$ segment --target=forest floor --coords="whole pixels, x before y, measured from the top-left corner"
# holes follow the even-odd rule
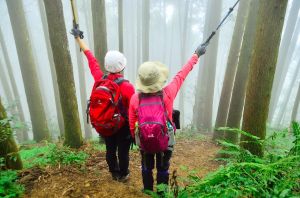
[[[89,145],[85,145],[84,150],[89,152],[90,156],[84,166],[50,166],[43,168],[37,167],[25,170],[21,174],[20,183],[24,184],[26,189],[24,197],[81,197],[85,198],[94,197],[118,197],[122,198],[131,197],[149,197],[141,192],[142,186],[140,158],[140,153],[136,150],[131,150],[130,155],[130,179],[125,183],[114,181],[109,173],[105,158],[105,151],[88,150]],[[187,176],[191,172],[199,177],[205,176],[206,174],[215,170],[219,167],[220,162],[215,161],[216,153],[220,148],[209,140],[199,139],[187,139],[179,138],[177,142],[171,161],[170,174],[176,170],[177,176],[177,181],[180,187],[188,184]]]

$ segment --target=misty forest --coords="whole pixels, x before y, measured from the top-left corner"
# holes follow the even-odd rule
[[[300,197],[300,4],[299,0],[11,0],[0,0],[0,197],[183,197]],[[141,64],[148,61],[159,61],[168,68],[169,74],[165,86],[172,83],[184,73],[182,69],[199,57],[198,61],[191,68],[178,93],[170,106],[179,111],[175,136],[176,142],[167,161],[166,181],[161,181],[160,161],[163,165],[167,150],[152,153],[145,150],[144,128],[140,125],[143,115],[141,102],[149,98],[161,97],[165,113],[161,116],[168,117],[165,95],[167,87],[161,87],[161,96],[153,92],[147,95],[137,88],[138,80],[143,83]],[[139,99],[138,108],[134,113],[139,117],[133,128],[123,140],[118,139],[112,155],[109,143],[113,136],[119,137],[123,128],[114,123],[111,137],[103,135],[93,120],[93,95],[99,89],[95,85],[100,82],[113,83],[120,94],[118,105],[113,107],[124,119],[124,126],[132,123],[130,114],[134,95]],[[126,58],[123,69],[113,72],[108,69],[108,54],[112,49],[123,53]],[[153,173],[154,182],[149,190],[145,174],[147,157],[157,155]],[[169,150],[171,136],[169,122],[174,136],[175,127],[169,117],[161,130],[168,138],[166,146]],[[129,95],[130,89],[121,88],[133,86],[124,115],[119,104]],[[123,152],[129,159],[127,172],[122,176]],[[108,78],[118,74],[124,81],[118,83]],[[113,160],[120,163],[117,172],[111,170]],[[110,109],[96,115],[101,119]],[[95,71],[101,73],[102,78],[96,79]],[[112,124],[115,118],[111,116],[108,122]],[[128,141],[127,151],[122,147]],[[108,74],[106,80],[101,71]]]

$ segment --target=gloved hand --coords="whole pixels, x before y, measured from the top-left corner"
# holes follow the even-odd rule
[[[80,37],[78,38],[82,39],[84,38],[83,34],[83,30],[82,32],[78,27],[76,27],[71,30],[71,34],[76,38]]]
[[[205,54],[206,50],[206,48],[208,45],[208,43],[204,43],[204,44],[199,45],[195,51],[195,55],[196,53],[198,57],[199,57],[204,54]]]

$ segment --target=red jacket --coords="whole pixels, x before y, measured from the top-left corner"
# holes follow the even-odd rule
[[[101,70],[99,64],[97,60],[94,56],[92,52],[89,50],[84,51],[84,52],[88,60],[90,70],[92,75],[93,75],[95,82],[99,80],[103,77],[104,73]],[[128,113],[128,110],[131,97],[134,93],[135,92],[134,87],[130,82],[126,81],[124,81],[120,86],[122,97],[122,102]],[[107,78],[111,80],[115,80],[116,78],[123,77],[123,75],[121,74],[116,74],[110,73]]]
[[[172,116],[173,104],[176,96],[178,92],[186,77],[193,68],[196,63],[197,63],[198,59],[197,55],[193,55],[190,59],[175,76],[169,84],[162,89],[163,91],[163,96],[164,102],[168,115],[169,119],[172,120]],[[139,102],[138,95],[138,93],[135,93],[132,97],[130,102],[129,113],[129,124],[131,132],[132,137],[134,137],[135,123],[136,123],[138,119],[137,110]]]

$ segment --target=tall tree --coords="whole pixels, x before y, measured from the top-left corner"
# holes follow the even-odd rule
[[[86,106],[87,106],[86,102],[87,98],[86,87],[85,73],[83,60],[82,58],[82,54],[80,53],[80,49],[76,50],[76,52],[77,64],[79,76],[79,82],[80,96],[81,106],[81,110],[83,117],[83,124],[85,136],[85,139],[89,139],[92,138],[92,131],[90,125],[87,124],[86,119],[87,121]],[[77,46],[75,39],[74,41],[76,46]],[[78,13],[75,14],[78,16]]]
[[[223,85],[216,118],[215,128],[222,127],[226,125],[227,116],[228,114],[231,97],[234,80],[237,68],[238,61],[244,32],[246,19],[249,9],[249,0],[241,0],[238,10],[238,12],[235,24],[228,58],[227,65],[224,77]],[[213,139],[219,139],[223,137],[223,130],[222,132],[215,129],[213,136]]]
[[[272,106],[270,107],[274,109],[270,112],[270,118],[271,116],[272,118],[271,113],[274,112],[275,112],[279,97],[280,97],[283,89],[283,85],[286,79],[289,68],[291,61],[293,53],[295,50],[297,46],[298,37],[300,33],[300,21],[298,21],[296,26],[295,29],[295,30],[291,39],[291,43],[288,49],[287,56],[286,58],[285,56],[285,60],[282,67],[283,67],[280,72],[281,72],[278,78],[275,82],[279,81],[280,83],[277,84],[277,88],[275,88],[276,90],[273,96],[272,97],[276,99],[274,99],[273,108]],[[275,114],[273,113],[273,117],[275,117]],[[271,119],[268,120],[272,121]]]
[[[296,67],[296,71],[292,74],[292,79],[289,84],[286,91],[285,91],[283,103],[281,106],[280,104],[278,116],[275,117],[275,119],[274,124],[279,128],[282,121],[283,121],[284,115],[287,109],[286,109],[292,93],[292,89],[297,81],[300,73],[300,59]]]
[[[193,120],[199,130],[201,128],[205,130],[211,131],[212,127],[212,121],[213,101],[215,81],[215,77],[218,49],[218,44],[219,36],[217,32],[216,35],[211,41],[207,49],[205,56],[201,57],[199,65],[200,67],[198,75],[197,85],[196,90],[196,98],[194,110],[194,116]],[[203,38],[207,38],[216,27],[220,21],[221,13],[222,2],[218,0],[212,0],[208,2],[207,9],[205,18],[204,33]]]
[[[300,100],[300,83],[299,81],[299,86],[297,92],[296,98],[293,106],[291,121],[296,121],[297,114],[299,110]]]
[[[2,63],[2,61],[0,61],[0,71],[1,69],[0,76],[0,83],[1,83],[4,90],[5,95],[7,100],[7,102],[13,102],[14,100],[13,94],[10,87],[8,78],[4,71],[5,71],[4,66]]]
[[[8,77],[6,76],[4,70],[5,72],[4,66],[0,60],[0,70],[2,71],[0,74],[0,81],[3,87],[6,97],[9,102],[14,102],[15,106],[15,107],[12,108],[12,112],[13,116],[17,116],[18,120],[23,123],[25,123],[25,120],[23,110],[20,102],[20,98],[17,90],[13,75],[11,75],[11,69],[12,71],[11,65],[7,65],[7,68],[9,75]],[[19,142],[27,141],[29,139],[28,134],[26,128],[22,128],[18,130],[17,129],[16,137]],[[7,63],[6,57],[7,55],[6,47],[5,45],[3,51],[5,58],[5,63]],[[1,29],[0,31],[0,43],[4,44],[1,41],[3,41],[1,36]],[[9,86],[9,81],[12,87],[12,91]],[[8,59],[9,63],[11,62]]]
[[[51,46],[49,37],[49,33],[47,23],[47,18],[45,12],[44,4],[43,1],[38,1],[39,9],[41,16],[42,23],[43,27],[44,37],[46,43],[47,49],[47,53],[49,61],[51,74],[52,78],[52,83],[54,91],[55,104],[57,104],[55,106],[57,114],[57,118],[60,132],[60,135],[63,136],[64,134],[64,125],[62,112],[60,99],[59,95],[59,91],[57,82],[57,78],[55,68]]]
[[[242,129],[264,140],[266,135],[266,124],[273,80],[276,66],[276,62],[278,54],[280,41],[284,18],[288,0],[270,0],[268,1],[261,1],[258,15],[258,19],[253,54],[250,67],[249,79],[247,87]],[[261,156],[263,155],[263,150],[261,145],[256,143],[251,138],[242,135],[242,146],[254,154]]]
[[[107,51],[107,33],[106,29],[105,0],[92,0],[92,14],[93,20],[94,50],[95,56],[100,63],[101,70],[105,72],[104,63],[104,58]]]
[[[283,84],[283,80],[282,80],[285,76],[288,69],[287,68],[285,64],[285,61],[291,57],[288,55],[289,47],[292,45],[294,45],[292,40],[291,39],[295,30],[298,17],[297,17],[299,12],[300,6],[300,1],[298,0],[293,0],[289,14],[288,12],[288,17],[287,17],[285,30],[284,30],[280,46],[278,59],[275,74],[274,80],[274,84],[272,90],[270,105],[269,118],[269,122],[271,122],[276,108],[280,92],[282,87],[278,85]]]
[[[11,127],[7,118],[6,112],[3,106],[0,98],[0,148],[0,158],[4,158],[6,168],[11,169],[22,169],[22,162],[20,156],[18,152],[18,148],[13,136]]]
[[[250,3],[249,13],[247,19],[245,30],[245,32],[243,36],[243,40],[240,54],[236,74],[230,104],[226,125],[227,127],[234,128],[240,128],[246,92],[246,85],[248,77],[250,61],[254,43],[256,27],[257,18],[257,14],[259,6],[259,0],[252,0]],[[225,132],[225,139],[230,141],[234,143],[238,142],[238,134],[230,132]]]
[[[137,55],[136,53],[137,59],[137,70],[139,66],[142,62],[141,57],[141,42],[142,44],[141,39],[141,1],[137,0],[137,10],[136,8],[137,16],[137,28],[136,26],[137,32],[136,31],[137,35]]]
[[[11,23],[16,45],[21,71],[24,83],[25,91],[31,118],[33,134],[34,140],[39,141],[46,139],[50,139],[50,136],[47,124],[44,107],[43,106],[42,98],[37,75],[36,66],[29,37],[29,35],[26,23],[22,0],[6,0],[7,5]]]
[[[188,19],[190,4],[190,0],[186,0],[188,1],[184,2],[184,6],[183,13],[181,13],[180,9],[181,3],[180,5],[181,0],[177,1],[177,4],[179,12],[179,24],[180,32],[179,30],[181,40],[180,45],[180,49],[181,65],[185,65],[184,64],[186,60],[186,49],[187,33]],[[185,113],[184,110],[185,110],[184,106],[185,91],[184,93],[185,88],[185,84],[183,84],[181,89],[179,93],[179,109],[181,114],[180,117],[180,124],[181,122],[183,127],[184,125],[184,117]]]
[[[62,4],[61,0],[44,0],[45,7],[48,24],[49,36],[52,49],[56,72],[60,98],[61,103],[65,129],[65,144],[76,149],[82,145],[82,136],[79,117],[78,112],[78,108],[75,91],[75,87],[73,74],[72,65],[67,38],[64,18]]]
[[[142,61],[144,62],[149,60],[149,38],[150,20],[150,0],[143,0],[142,3]]]
[[[123,0],[119,0],[118,3],[118,28],[119,44],[119,51],[122,52],[124,51],[123,46]]]

